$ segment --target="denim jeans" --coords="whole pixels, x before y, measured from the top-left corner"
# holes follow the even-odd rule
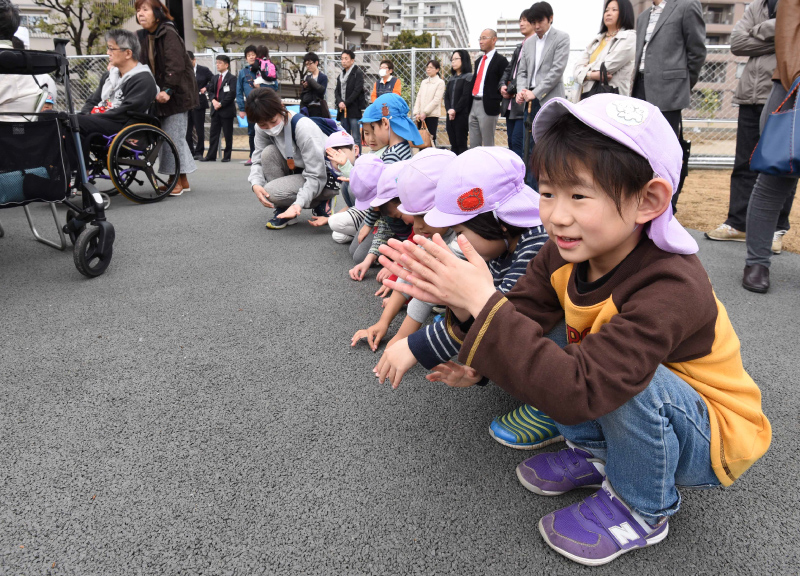
[[[697,392],[687,383],[661,364],[647,388],[616,410],[597,419],[572,426],[556,424],[562,435],[571,442],[592,452],[597,457],[606,461],[606,477],[622,499],[648,522],[654,523],[661,517],[673,515],[679,510],[681,499],[676,486],[695,487],[715,487],[721,484],[712,469],[710,455],[710,424],[706,404]],[[567,343],[565,325],[561,324],[546,336],[563,347]]]
[[[359,151],[361,148],[360,125],[360,119],[350,118],[343,118],[341,122],[342,125],[349,134],[353,137],[355,145],[359,147]]]
[[[524,143],[524,118],[514,119],[508,118],[506,119],[509,148],[519,156],[525,162],[523,151]]]

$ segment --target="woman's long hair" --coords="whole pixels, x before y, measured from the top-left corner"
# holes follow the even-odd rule
[[[611,1],[616,1],[618,5],[618,28],[621,30],[631,30],[635,28],[635,19],[633,7],[630,0],[605,0],[603,15],[608,6]],[[600,33],[606,33],[608,29],[602,16],[601,21]]]

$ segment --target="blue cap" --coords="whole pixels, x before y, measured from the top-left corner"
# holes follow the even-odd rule
[[[380,122],[382,118],[387,118],[393,132],[402,138],[418,146],[423,144],[422,138],[412,119],[408,117],[409,109],[408,105],[402,97],[393,93],[382,95],[364,110],[360,123]]]

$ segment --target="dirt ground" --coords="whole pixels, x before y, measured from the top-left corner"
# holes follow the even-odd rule
[[[679,201],[677,219],[686,227],[706,232],[714,228],[725,221],[728,209],[730,185],[730,171],[722,170],[713,170],[695,169],[690,171],[686,181]],[[784,237],[783,249],[791,252],[800,253],[800,234],[797,229],[800,224],[800,208],[795,202],[790,217],[792,228]]]

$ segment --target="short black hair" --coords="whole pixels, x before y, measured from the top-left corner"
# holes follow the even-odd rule
[[[227,55],[223,54],[218,54],[215,59],[221,61],[225,62],[226,64],[230,65],[230,59]]]
[[[380,64],[386,64],[388,69],[392,71],[393,73],[394,69],[394,66],[391,60],[385,59],[380,61]]]
[[[195,56],[193,52],[191,51],[187,51],[187,54],[190,60],[195,60]]]
[[[256,124],[269,121],[279,114],[283,116],[285,121],[288,119],[288,113],[280,97],[276,91],[270,88],[262,87],[258,87],[251,91],[246,100],[246,104],[245,109],[249,123]]]
[[[655,174],[647,159],[615,140],[591,128],[570,114],[565,114],[556,120],[553,124],[536,142],[530,164],[531,169],[538,181],[544,179],[554,185],[577,185],[581,182],[577,171],[581,166],[590,173],[597,187],[611,198],[620,214],[623,199],[636,198]]]
[[[387,210],[390,206],[394,206],[395,208],[401,204],[401,201],[399,197],[395,197],[378,207],[382,216],[388,216]]]
[[[532,23],[531,21],[530,8],[528,8],[523,10],[520,14],[519,18],[520,20],[524,19],[530,23]]]
[[[514,238],[520,236],[526,229],[508,224],[497,218],[490,212],[486,212],[477,215],[469,220],[465,221],[461,225],[487,240],[501,240]]]
[[[356,145],[352,144],[354,145],[346,145],[336,146],[332,148],[336,150],[341,150],[345,149],[350,150],[354,150],[354,146]]]
[[[427,62],[426,66],[431,64],[438,72],[441,68],[441,63],[436,59],[432,59]]]
[[[615,0],[618,4],[618,28],[624,30],[631,30],[635,28],[635,21],[634,10],[630,0]],[[601,18],[600,34],[609,31],[602,17]],[[604,13],[608,6],[608,4],[613,0],[606,0],[604,7]]]
[[[530,17],[529,22],[533,23],[545,19],[550,20],[553,16],[553,10],[550,4],[544,0],[533,4],[530,8]]]
[[[251,44],[245,47],[244,52],[245,58],[249,52],[255,53],[257,53],[257,49],[256,46]]]
[[[349,49],[345,49],[343,50],[342,50],[341,54],[347,54],[351,59],[355,60],[355,53],[353,50]]]
[[[317,54],[314,52],[307,52],[303,58],[303,62],[319,62],[319,58]]]
[[[466,74],[472,72],[472,64],[470,55],[468,51],[464,49],[454,50],[453,55],[458,54],[461,59],[461,74]]]
[[[21,17],[18,8],[8,0],[0,0],[0,40],[12,40],[19,26]]]

